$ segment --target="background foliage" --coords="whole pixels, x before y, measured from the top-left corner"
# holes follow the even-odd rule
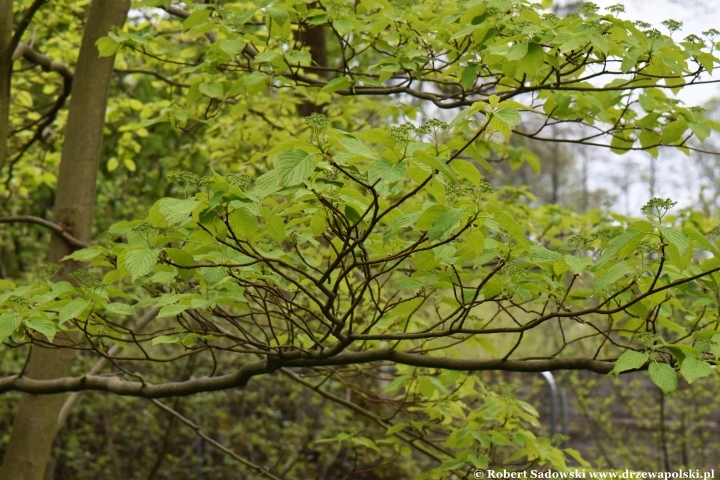
[[[713,151],[704,141],[720,126],[699,107],[687,107],[672,94],[703,81],[716,65],[716,31],[673,40],[678,24],[666,21],[665,32],[623,19],[621,5],[602,11],[592,3],[560,18],[542,4],[511,0],[402,2],[362,1],[196,3],[183,6],[148,0],[136,2],[126,25],[97,43],[100,56],[116,55],[98,184],[93,245],[70,256],[89,265],[67,281],[53,281],[54,266],[41,265],[49,232],[24,222],[0,231],[0,339],[4,340],[2,391],[27,390],[19,376],[29,345],[50,343],[59,330],[80,335],[73,389],[102,390],[155,400],[84,392],[57,437],[48,475],[58,478],[171,478],[183,472],[213,479],[264,474],[284,478],[463,478],[477,468],[707,468],[718,446],[702,436],[715,413],[702,397],[713,398],[720,341],[718,325],[718,231],[711,201],[701,211],[675,208],[673,200],[654,198],[631,216],[600,206],[608,193],[588,191],[587,172],[576,161],[587,146],[604,146],[616,153],[672,147],[685,153]],[[32,215],[51,221],[69,89],[88,2],[56,2],[35,14],[17,51],[12,79],[9,150],[0,188],[5,218]],[[576,370],[558,376],[572,393],[573,425],[601,426],[624,414],[637,417],[655,436],[637,441],[618,423],[593,442],[549,435],[542,387],[529,379],[546,370]],[[81,379],[95,364],[106,374],[81,387]],[[9,427],[15,406],[5,401],[0,420]],[[629,414],[602,396],[610,388],[627,407]],[[568,178],[580,178],[581,188],[560,194]],[[591,375],[637,371],[614,380]],[[710,173],[714,168],[708,155],[701,158]]]

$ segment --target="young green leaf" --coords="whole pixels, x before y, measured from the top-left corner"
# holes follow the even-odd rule
[[[166,336],[162,335],[164,336],[160,336],[153,338],[152,342],[152,345],[165,344],[174,344],[172,343],[178,344],[180,343],[180,339],[176,336]]]
[[[56,327],[55,323],[49,320],[45,319],[32,319],[24,322],[26,327],[30,328],[42,334],[46,337],[49,342],[52,342],[56,333]]]
[[[632,270],[631,266],[625,263],[621,263],[613,266],[608,269],[596,282],[594,288],[594,292],[597,293],[607,286],[624,277],[628,272]]]
[[[139,250],[128,251],[125,257],[125,264],[132,281],[149,273],[153,268],[157,262],[159,250],[155,249],[137,249]]]
[[[670,243],[676,246],[680,254],[683,255],[685,254],[689,245],[689,240],[685,232],[679,228],[670,227],[668,228],[661,228],[660,231]]]
[[[648,354],[631,350],[627,350],[617,360],[613,371],[616,375],[625,371],[637,369],[643,366],[648,359]]]
[[[432,241],[439,239],[456,227],[460,221],[464,210],[455,208],[447,211],[441,214],[435,221],[432,226],[428,231],[428,239]]]
[[[244,240],[253,240],[258,230],[258,219],[244,208],[237,208],[232,212],[228,218],[228,222],[234,234]]]
[[[529,252],[530,250],[530,245],[521,226],[517,223],[515,219],[498,206],[490,202],[487,206],[488,211],[493,214],[494,218],[501,227],[506,230],[515,241],[524,249]]]
[[[16,314],[12,313],[4,313],[0,315],[0,342],[4,342],[6,340],[15,332],[20,325],[22,321],[22,317]]]
[[[159,212],[164,216],[169,225],[179,223],[188,218],[188,217],[199,204],[199,201],[192,198],[184,199],[165,198],[159,201],[158,208]]]
[[[136,314],[133,306],[127,304],[121,303],[112,302],[105,305],[105,309],[107,312],[127,316]]]
[[[315,166],[315,154],[306,152],[298,149],[290,149],[279,154],[275,162],[275,165],[277,173],[278,185],[282,187],[300,184],[306,180],[314,170]]]
[[[595,264],[594,270],[597,270],[612,259],[615,254],[616,254],[631,241],[639,243],[646,233],[635,231],[629,231],[617,237],[613,241],[603,252],[599,260]]]
[[[695,357],[688,357],[683,360],[681,367],[681,373],[688,383],[692,383],[699,378],[701,378],[709,375],[712,371],[710,364]]]
[[[677,378],[677,374],[673,368],[668,364],[654,362],[649,365],[649,372],[651,380],[659,387],[660,387],[664,394],[667,395],[676,389],[678,380]]]
[[[174,305],[169,305],[163,306],[157,314],[157,318],[171,317],[175,317],[189,308],[190,308],[190,305],[180,305],[176,304]]]
[[[78,318],[83,312],[89,304],[87,300],[80,298],[78,298],[73,300],[60,309],[58,313],[58,319],[60,324],[61,324],[68,320]]]

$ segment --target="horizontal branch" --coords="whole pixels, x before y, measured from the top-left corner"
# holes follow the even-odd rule
[[[52,60],[51,58],[37,51],[24,42],[20,42],[17,47],[13,55],[13,61],[21,57],[41,67],[43,71],[50,72],[50,71],[59,73],[66,81],[70,82],[73,80],[74,74],[64,63]]]
[[[40,225],[49,229],[56,233],[71,246],[79,248],[87,248],[91,245],[68,234],[63,227],[57,224],[39,217],[26,215],[24,216],[18,216],[0,217],[0,223],[32,223]]]
[[[585,370],[605,375],[612,370],[615,363],[584,358],[524,360],[513,360],[493,359],[489,360],[437,357],[401,352],[390,349],[379,349],[360,352],[345,352],[329,358],[300,358],[268,365],[266,361],[255,361],[246,364],[234,373],[216,377],[198,378],[180,382],[171,382],[159,384],[123,380],[117,377],[91,375],[80,377],[67,377],[48,380],[37,380],[17,375],[0,378],[0,393],[19,391],[32,394],[51,394],[85,390],[104,391],[124,396],[131,396],[147,398],[157,398],[192,395],[197,393],[224,390],[245,386],[252,377],[272,372],[281,367],[305,367],[361,364],[385,361],[400,364],[421,367],[465,371],[491,371],[538,372],[560,370]]]

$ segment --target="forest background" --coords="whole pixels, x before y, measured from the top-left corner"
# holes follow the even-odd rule
[[[1,0],[0,151],[0,328],[2,364],[0,418],[1,478],[467,478],[487,468],[663,470],[713,467],[719,453],[716,358],[720,351],[717,207],[719,183],[717,103],[684,93],[714,85],[718,31],[689,31],[674,19],[656,25],[630,18],[619,5],[529,3],[521,1],[200,2],[177,5],[161,1],[61,2]],[[553,394],[547,394],[547,371],[553,371]]]

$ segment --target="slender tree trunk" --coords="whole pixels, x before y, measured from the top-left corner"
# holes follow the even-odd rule
[[[89,243],[91,236],[97,174],[101,151],[105,114],[110,82],[113,70],[114,57],[99,58],[95,42],[108,34],[111,26],[118,26],[124,23],[130,4],[130,0],[92,0],[87,23],[83,36],[74,80],[56,193],[54,220],[77,238]],[[59,412],[63,402],[63,395],[31,395],[23,394],[21,398],[0,475],[3,480],[42,480],[50,454]],[[55,349],[32,347],[26,371],[27,376],[38,380],[69,376],[75,355],[71,349]],[[60,236],[52,235],[48,257],[50,262],[59,263],[62,258],[73,250]],[[65,277],[79,267],[74,261],[65,261],[60,276]],[[58,335],[55,342],[59,345],[72,342],[67,336]]]
[[[0,0],[0,173],[6,164],[7,152],[7,141],[9,133],[9,113],[12,58],[12,52],[9,51],[13,32],[13,0]]]
[[[305,25],[298,29],[297,33],[297,37],[301,44],[309,47],[313,66],[328,67],[327,48],[324,26],[309,26]],[[297,107],[298,113],[301,117],[306,117],[313,113],[321,113],[323,106],[310,101],[304,101]],[[328,72],[321,71],[317,72],[321,78],[329,78]],[[307,73],[316,73],[311,69]]]

